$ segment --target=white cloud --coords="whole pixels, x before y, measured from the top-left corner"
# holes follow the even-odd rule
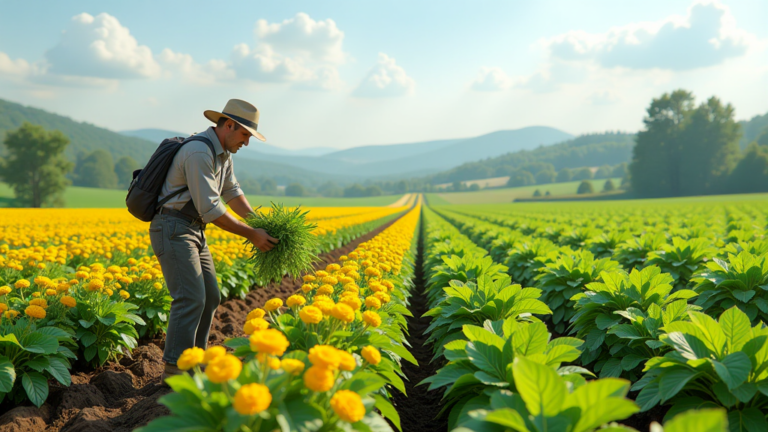
[[[322,21],[315,21],[307,13],[298,13],[295,17],[285,20],[281,23],[269,23],[261,18],[256,24],[255,33],[260,43],[268,45],[275,50],[288,55],[295,55],[319,62],[326,62],[339,64],[344,62],[347,56],[342,47],[344,32],[338,29],[335,22],[330,19]]]
[[[757,38],[738,28],[728,7],[718,2],[697,2],[690,7],[685,17],[671,16],[659,21],[635,23],[613,28],[606,33],[592,34],[581,31],[568,32],[545,41],[552,57],[568,61],[588,60],[607,68],[620,67],[635,69],[647,69],[688,70],[720,64],[729,58],[743,56]]]
[[[13,60],[6,54],[0,51],[0,75],[5,75],[13,77],[23,77],[29,75],[33,70],[33,66],[24,59],[19,59]]]
[[[505,90],[513,85],[513,79],[506,74],[501,68],[495,67],[482,67],[477,77],[472,83],[471,87],[473,90],[491,92]]]
[[[158,77],[161,70],[148,47],[139,44],[126,27],[122,26],[116,18],[104,12],[94,17],[86,12],[72,18],[69,28],[63,32],[59,43],[45,54],[47,62],[47,72],[58,75],[100,78],[105,79],[129,79]]]
[[[408,95],[412,93],[415,87],[415,81],[407,75],[404,69],[396,64],[396,60],[383,53],[379,53],[377,63],[370,71],[366,77],[353,92],[354,95],[360,97],[392,97]]]
[[[214,59],[205,64],[197,63],[190,54],[178,53],[166,48],[157,57],[158,62],[163,66],[164,74],[167,78],[172,78],[178,75],[184,79],[192,83],[205,85],[225,80],[230,80],[235,77],[235,73],[225,61]]]

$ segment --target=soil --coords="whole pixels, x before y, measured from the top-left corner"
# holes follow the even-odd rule
[[[424,379],[435,374],[442,365],[441,361],[437,360],[430,362],[433,356],[432,344],[425,343],[428,337],[425,331],[430,324],[430,317],[421,317],[428,310],[427,299],[424,292],[426,284],[423,263],[423,235],[419,235],[419,239],[414,280],[415,285],[410,301],[409,308],[414,316],[407,319],[409,335],[407,340],[410,345],[410,350],[418,362],[418,366],[403,361],[403,371],[406,375],[405,386],[407,395],[395,390],[393,394],[393,404],[400,415],[402,430],[406,432],[435,432],[447,430],[447,415],[437,418],[442,405],[441,401],[443,390],[428,391],[428,385],[417,385]],[[420,230],[423,231],[423,222]]]
[[[73,370],[72,383],[68,388],[49,380],[50,394],[48,399],[42,407],[26,406],[11,407],[7,402],[0,406],[0,432],[126,432],[145,425],[151,420],[170,413],[165,407],[157,403],[158,399],[172,390],[159,382],[165,365],[162,361],[164,338],[145,341],[128,357],[122,358],[120,362],[111,362],[96,370],[86,371],[78,363]],[[248,312],[254,308],[263,306],[268,299],[278,297],[284,300],[298,290],[302,283],[301,279],[294,280],[286,277],[281,282],[262,287],[254,286],[244,299],[231,299],[222,303],[218,308],[212,324],[208,345],[220,345],[226,337],[243,336],[242,328]],[[321,255],[314,266],[316,270],[337,261],[340,256],[348,254],[360,244],[372,238],[397,220],[397,218],[337,249]]]

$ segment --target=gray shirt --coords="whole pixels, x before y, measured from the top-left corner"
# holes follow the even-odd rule
[[[180,210],[191,198],[204,223],[209,223],[223,215],[227,211],[224,204],[243,194],[235,177],[230,153],[223,148],[216,135],[213,127],[209,127],[205,132],[198,134],[207,137],[213,144],[217,160],[214,173],[214,160],[208,145],[201,141],[192,141],[182,146],[175,156],[170,168],[159,198],[160,199],[186,186],[190,189],[174,197],[167,202],[163,207]]]

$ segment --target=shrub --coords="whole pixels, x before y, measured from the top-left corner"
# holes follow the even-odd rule
[[[586,180],[583,180],[579,185],[577,190],[577,194],[593,194],[594,190],[593,186],[591,182]]]

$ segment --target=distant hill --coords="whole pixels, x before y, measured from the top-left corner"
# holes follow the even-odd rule
[[[739,123],[742,127],[743,136],[740,142],[740,146],[742,150],[751,142],[760,136],[764,132],[768,131],[768,113],[761,115],[757,115],[747,121],[740,121]]]
[[[512,169],[528,164],[550,163],[557,170],[564,168],[575,168],[587,166],[614,165],[630,161],[634,144],[634,134],[615,132],[582,135],[575,138],[557,144],[546,146],[541,146],[532,150],[522,150],[479,161],[468,162],[452,169],[428,177],[433,184],[489,178],[506,175]]]
[[[40,125],[48,129],[56,129],[61,131],[72,141],[64,154],[74,162],[80,151],[89,153],[99,148],[109,151],[115,161],[123,156],[131,156],[141,164],[145,163],[157,147],[157,144],[140,138],[125,136],[103,128],[84,122],[78,122],[66,117],[35,108],[0,99],[0,155],[5,155],[5,149],[2,144],[6,131],[15,129],[21,126],[24,121]]]
[[[452,139],[400,144],[380,145],[374,145],[355,147],[330,153],[324,156],[329,158],[352,163],[374,163],[414,156],[443,148],[461,141],[461,139]]]

